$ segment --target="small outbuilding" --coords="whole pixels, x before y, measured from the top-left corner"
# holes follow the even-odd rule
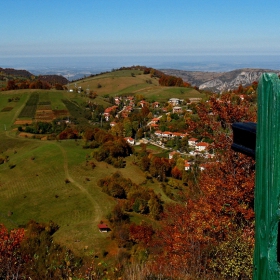
[[[109,232],[110,230],[109,226],[106,224],[104,223],[100,224],[102,223],[98,224],[99,231],[102,232]]]

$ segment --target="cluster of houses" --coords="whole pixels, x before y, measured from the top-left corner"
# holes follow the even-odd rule
[[[110,121],[110,117],[120,117],[118,116],[126,117],[131,113],[136,106],[139,108],[147,107],[156,108],[160,108],[160,103],[156,101],[151,103],[145,100],[142,100],[135,104],[135,100],[134,96],[128,96],[124,97],[114,97],[114,105],[105,109],[104,113],[104,117],[106,121]],[[170,98],[168,102],[168,103],[172,105],[172,112],[175,113],[182,113],[183,109],[180,105],[184,103],[184,100],[176,98]],[[201,98],[190,98],[190,103],[192,103],[197,102],[201,100]],[[121,110],[117,112],[116,111],[120,104],[124,104]],[[163,112],[167,112],[167,108],[163,107],[164,108],[161,108]]]
[[[170,139],[173,138],[178,137],[183,138],[189,135],[187,134],[189,133],[183,133],[175,132],[165,131],[163,132],[159,130],[155,131],[154,135],[160,138]]]
[[[189,146],[193,148],[193,151],[190,151],[189,154],[192,155],[199,155],[209,159],[214,157],[214,154],[210,154],[209,151],[209,147],[210,147],[209,143],[203,142],[198,142],[198,139],[194,138],[189,138],[188,141]],[[185,171],[190,170],[192,164],[193,163],[186,160],[185,159],[185,163],[184,167]],[[204,163],[199,166],[199,169],[202,171],[209,167],[209,163]],[[173,151],[169,153],[169,159],[172,159],[176,154],[180,154],[177,151]]]
[[[145,107],[160,108],[160,103],[156,102],[150,103],[144,100],[142,100],[135,104],[134,96],[129,96],[125,97],[115,97],[113,106],[107,108],[104,112],[104,117],[106,121],[108,121],[113,118],[118,118],[119,116],[126,117],[130,114],[135,107],[141,108]],[[158,129],[161,116],[154,118],[147,124],[151,130],[155,131],[154,135],[158,140],[157,142],[163,146],[162,143],[173,138],[177,137],[181,138],[188,137],[188,133],[173,132],[167,131],[162,131]],[[191,155],[200,155],[206,158],[210,158],[214,156],[208,152],[209,148],[209,144],[205,142],[200,142],[195,138],[188,139],[188,144],[191,149],[189,153]],[[168,102],[171,105],[173,113],[182,113],[182,107],[180,106],[185,101],[177,98],[170,98]],[[124,138],[131,146],[136,144],[135,140],[131,137],[126,137]],[[202,99],[198,98],[192,98],[190,101],[191,103],[198,102]],[[188,161],[185,164],[185,170],[189,170],[191,165]],[[169,159],[171,159],[177,152],[174,151],[169,153]],[[117,124],[113,120],[110,124],[111,128],[112,127]],[[120,104],[123,104],[122,109],[118,111],[117,110]],[[205,167],[201,166],[201,171]],[[162,111],[165,112],[165,110]]]

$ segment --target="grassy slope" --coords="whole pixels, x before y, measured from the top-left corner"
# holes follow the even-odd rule
[[[84,80],[76,82],[77,87],[81,86],[85,90],[88,88],[96,93],[100,96],[107,94],[110,96],[115,96],[125,94],[127,95],[132,94],[137,94],[142,95],[149,101],[157,101],[161,102],[166,101],[172,97],[177,98],[184,99],[192,97],[203,97],[199,92],[191,88],[175,87],[163,87],[158,85],[158,79],[154,78],[151,78],[149,74],[145,75],[139,71],[127,70],[120,70],[114,72],[108,73],[101,75],[84,79]],[[74,83],[70,84],[70,88],[74,88]],[[131,77],[131,73],[135,73],[135,77]],[[152,82],[151,84],[146,82],[148,79]],[[98,84],[100,84],[102,88],[98,88]]]
[[[9,156],[9,162],[0,165],[0,222],[11,228],[27,222],[31,219],[41,222],[52,220],[60,225],[60,229],[55,235],[55,240],[82,254],[93,254],[100,253],[103,249],[112,250],[114,244],[108,239],[109,234],[101,234],[96,227],[100,220],[104,219],[116,202],[102,192],[97,185],[97,181],[101,178],[108,176],[117,170],[104,162],[96,163],[96,168],[92,169],[85,164],[85,159],[90,150],[82,149],[83,141],[43,141],[17,137],[13,124],[28,98],[33,91],[20,90],[18,91],[4,92],[0,93],[0,111],[5,107],[14,107],[10,112],[0,112],[0,157]],[[118,94],[134,88],[134,92],[145,92],[141,89],[145,88],[146,94],[153,98],[153,94],[166,94],[167,98],[174,97],[173,93],[183,95],[177,88],[170,89],[157,86],[154,80],[152,85],[144,82],[150,76],[140,75],[132,78],[130,73],[123,73],[105,74],[106,77],[97,77],[91,78],[93,84],[101,81],[102,86],[100,93]],[[125,169],[119,170],[123,175],[132,179],[136,183],[141,185],[144,181],[147,188],[153,188],[157,193],[161,193],[163,200],[169,200],[161,190],[157,181],[153,183],[150,181],[146,182],[145,174],[133,163],[133,157],[128,157]],[[40,101],[51,101],[53,108],[66,109],[60,99],[67,98],[81,102],[87,100],[72,92],[52,91],[40,91]],[[20,96],[20,102],[8,102],[8,97]],[[144,219],[150,220],[138,215],[133,215],[132,220],[138,222]],[[70,180],[69,184],[64,183],[66,178]],[[14,168],[10,169],[10,164],[15,164]],[[84,251],[85,245],[89,248]],[[84,84],[90,83],[86,80]]]

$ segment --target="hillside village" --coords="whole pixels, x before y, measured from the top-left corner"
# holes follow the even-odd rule
[[[190,275],[196,275],[194,279],[203,279],[206,262],[208,279],[218,279],[218,275],[226,275],[227,279],[234,279],[227,268],[241,260],[246,269],[242,267],[236,273],[250,278],[251,272],[250,264],[253,246],[253,237],[254,161],[231,150],[232,133],[230,124],[241,121],[256,121],[256,95],[257,81],[245,88],[240,85],[237,89],[219,95],[198,90],[180,79],[162,75],[158,70],[138,67],[132,67],[101,74],[74,82],[65,86],[47,84],[43,89],[40,80],[34,80],[31,88],[21,88],[23,81],[18,78],[7,82],[0,95],[0,130],[1,136],[0,149],[1,194],[4,198],[0,207],[0,213],[6,213],[9,228],[15,228],[9,221],[13,219],[23,228],[17,229],[22,242],[29,242],[24,251],[27,256],[39,255],[30,268],[22,263],[23,271],[36,278],[44,279],[44,270],[48,269],[52,279],[58,279],[65,270],[72,276],[85,275],[79,279],[89,279],[85,271],[91,269],[92,273],[113,279],[130,279],[130,271],[134,271],[134,265],[141,265],[141,273],[146,277],[162,275],[167,279],[182,279],[186,272]],[[48,262],[54,258],[63,268],[59,271],[48,266]],[[16,247],[16,257],[21,260],[22,249]],[[45,254],[45,248],[49,248],[56,256]],[[241,255],[232,257],[237,247]],[[226,258],[230,258],[224,267],[220,265]],[[70,261],[65,263],[65,254]],[[3,227],[3,234],[9,231]],[[193,265],[198,259],[200,264]]]
[[[163,104],[156,101],[150,103],[144,100],[139,101],[136,105],[134,96],[126,96],[124,97],[114,97],[115,105],[106,108],[103,115],[106,122],[110,122],[110,128],[115,127],[118,123],[119,119],[129,117],[129,114],[134,110],[139,110],[144,107],[152,109],[156,109],[156,115],[152,115],[152,119],[148,120],[146,125],[148,129],[148,137],[144,137],[140,139],[129,137],[124,138],[131,146],[138,145],[142,143],[155,145],[165,149],[170,150],[169,155],[170,160],[177,154],[184,158],[189,158],[190,160],[185,159],[185,169],[186,171],[190,169],[193,162],[194,157],[202,157],[206,161],[199,166],[200,170],[204,170],[208,166],[207,161],[213,159],[215,155],[210,143],[202,141],[197,138],[192,137],[191,132],[187,132],[187,128],[182,131],[163,131],[159,130],[160,122],[163,115],[170,117],[170,114],[176,114],[180,118],[189,114],[192,114],[192,110],[189,109],[191,105],[199,103],[203,98],[189,98],[187,103],[185,100],[177,98],[170,98],[167,103]],[[165,145],[169,140],[182,139],[187,138],[188,149],[174,150],[170,147],[166,147]],[[240,100],[244,100],[244,95],[239,95]],[[113,119],[115,121],[109,121]]]

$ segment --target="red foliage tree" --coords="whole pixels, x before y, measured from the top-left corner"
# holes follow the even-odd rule
[[[133,242],[142,244],[145,246],[151,245],[150,244],[154,231],[152,226],[145,223],[140,224],[142,225],[131,224],[129,230],[129,234],[130,238]]]
[[[20,248],[21,243],[24,238],[24,229],[20,228],[21,229],[15,229],[9,232],[3,225],[0,225],[0,279],[18,279],[23,276],[23,269],[24,265],[28,260],[27,256],[22,255]]]
[[[13,80],[9,80],[7,84],[7,85],[6,89],[9,90],[14,90],[18,88],[18,87],[15,81]]]
[[[178,170],[180,169],[176,166],[174,167],[173,168],[171,172],[172,176],[173,177],[177,179],[182,179],[182,174],[181,170]]]
[[[58,138],[61,140],[70,139],[77,139],[79,137],[79,133],[76,129],[68,127],[69,128],[67,128],[59,134]]]

